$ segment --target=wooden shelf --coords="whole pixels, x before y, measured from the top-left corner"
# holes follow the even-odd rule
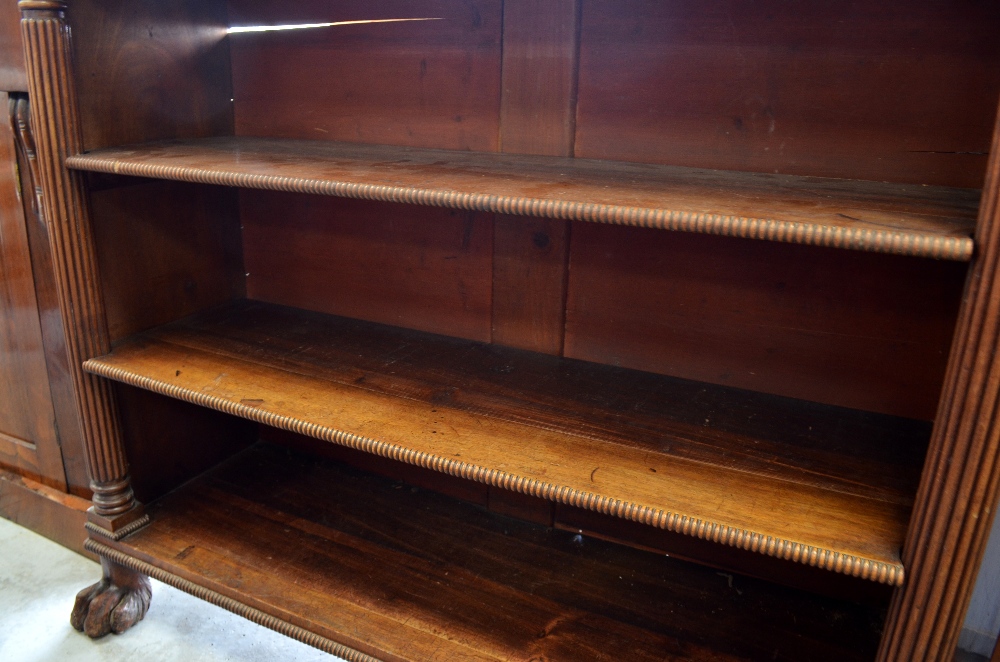
[[[871,660],[878,643],[881,605],[864,605],[832,600],[609,543],[494,515],[477,506],[261,443],[150,506],[151,525],[119,541],[88,541],[91,549],[275,629],[352,660],[368,660],[358,653],[386,660],[632,660]]]
[[[85,362],[86,371],[270,425],[454,475],[754,551],[886,583],[901,584],[904,575],[899,555],[929,433],[929,424],[520,351],[253,302],[236,302],[131,338],[117,346],[110,355]]]
[[[977,190],[753,173],[719,171],[658,165],[353,144],[248,138],[217,138],[195,141],[159,143],[102,150],[67,158],[67,166],[82,170],[214,184],[298,192],[556,218],[631,225],[964,261],[971,258],[979,194]]]

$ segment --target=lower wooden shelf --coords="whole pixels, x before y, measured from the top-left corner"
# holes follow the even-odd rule
[[[88,371],[136,386],[267,424],[453,475],[770,555],[890,584],[902,584],[904,574],[899,554],[929,433],[928,424],[465,341],[254,302],[236,302],[131,338],[117,346],[110,355],[85,362]]]
[[[267,444],[258,444],[149,506],[152,524],[120,541],[89,542],[91,549],[280,631],[351,660],[658,660],[870,660],[878,644],[882,607],[832,600],[594,539],[502,517],[474,505]]]

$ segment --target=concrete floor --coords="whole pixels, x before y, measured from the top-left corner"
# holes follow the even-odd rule
[[[100,569],[98,564],[4,519],[0,519],[0,660],[7,662],[108,662],[112,661],[201,662],[335,662],[339,659],[273,632],[154,580],[152,605],[144,620],[129,632],[93,641],[70,627],[69,616],[76,592],[99,579]]]

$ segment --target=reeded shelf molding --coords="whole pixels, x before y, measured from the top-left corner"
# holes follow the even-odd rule
[[[133,571],[142,572],[304,642],[353,661],[392,660],[579,660],[583,659],[678,660],[743,660],[766,658],[779,646],[787,658],[828,661],[869,659],[878,640],[878,605],[820,597],[744,577],[734,577],[736,590],[710,568],[575,533],[509,519],[477,505],[418,488],[403,491],[402,483],[267,444],[256,444],[151,504],[152,525],[119,541],[93,539],[87,548]],[[700,609],[717,615],[709,621],[698,617]]]
[[[531,216],[626,225],[962,261],[971,259],[979,192],[975,190],[755,173],[729,172],[658,165],[516,155],[463,152],[386,146],[251,138],[218,138],[195,141],[162,143],[107,149],[67,158],[69,168],[113,174]]]
[[[795,542],[622,500],[578,490],[418,451],[267,411],[260,408],[177,387],[124,370],[111,368],[96,358],[83,364],[85,369],[97,375],[167,396],[281,429],[305,435],[372,454],[469,480],[613,516],[743,549],[882,583],[899,586],[905,581],[902,563],[889,563]]]
[[[197,584],[89,538],[84,544],[85,549],[142,574],[148,576],[240,616],[250,621],[350,662],[382,662],[377,658],[370,656],[309,631]]]
[[[660,440],[647,445],[605,437],[594,420],[615,430],[615,410],[603,410],[577,430],[545,417],[561,400],[541,404],[501,404],[508,411],[497,410],[475,391],[475,384],[453,384],[461,399],[452,405],[435,399],[450,387],[418,382],[409,373],[375,374],[359,364],[348,379],[335,369],[286,361],[309,361],[309,356],[276,354],[245,361],[239,356],[257,352],[233,338],[213,346],[227,331],[221,325],[203,333],[184,324],[141,335],[118,346],[109,356],[88,360],[83,367],[91,373],[160,394],[271,426],[446,474],[759,553],[891,585],[902,585],[905,571],[897,553],[909,512],[905,494],[892,489],[864,491],[859,484],[782,469],[780,474],[737,461],[724,449],[699,458],[672,449],[676,444],[702,446],[714,435],[733,435],[734,445],[751,438],[732,431],[686,432],[685,423],[630,422],[628,435]],[[295,339],[307,346],[336,346],[343,341],[319,335]],[[226,319],[231,328],[252,328],[254,318],[238,311]],[[604,480],[594,483],[593,467],[614,467]],[[387,379],[416,395],[395,394]],[[312,317],[303,317],[306,326],[322,325]],[[476,374],[489,376],[489,368],[476,367]],[[443,344],[430,353],[450,351]],[[265,334],[280,333],[280,325]],[[560,405],[572,409],[572,400]]]

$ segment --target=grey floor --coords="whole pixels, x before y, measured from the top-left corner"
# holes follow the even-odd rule
[[[4,662],[95,661],[218,662],[242,661],[337,662],[337,658],[284,637],[154,580],[152,606],[144,621],[128,632],[93,641],[72,629],[68,619],[76,592],[99,578],[100,569],[98,564],[6,520],[0,518],[0,659]]]

